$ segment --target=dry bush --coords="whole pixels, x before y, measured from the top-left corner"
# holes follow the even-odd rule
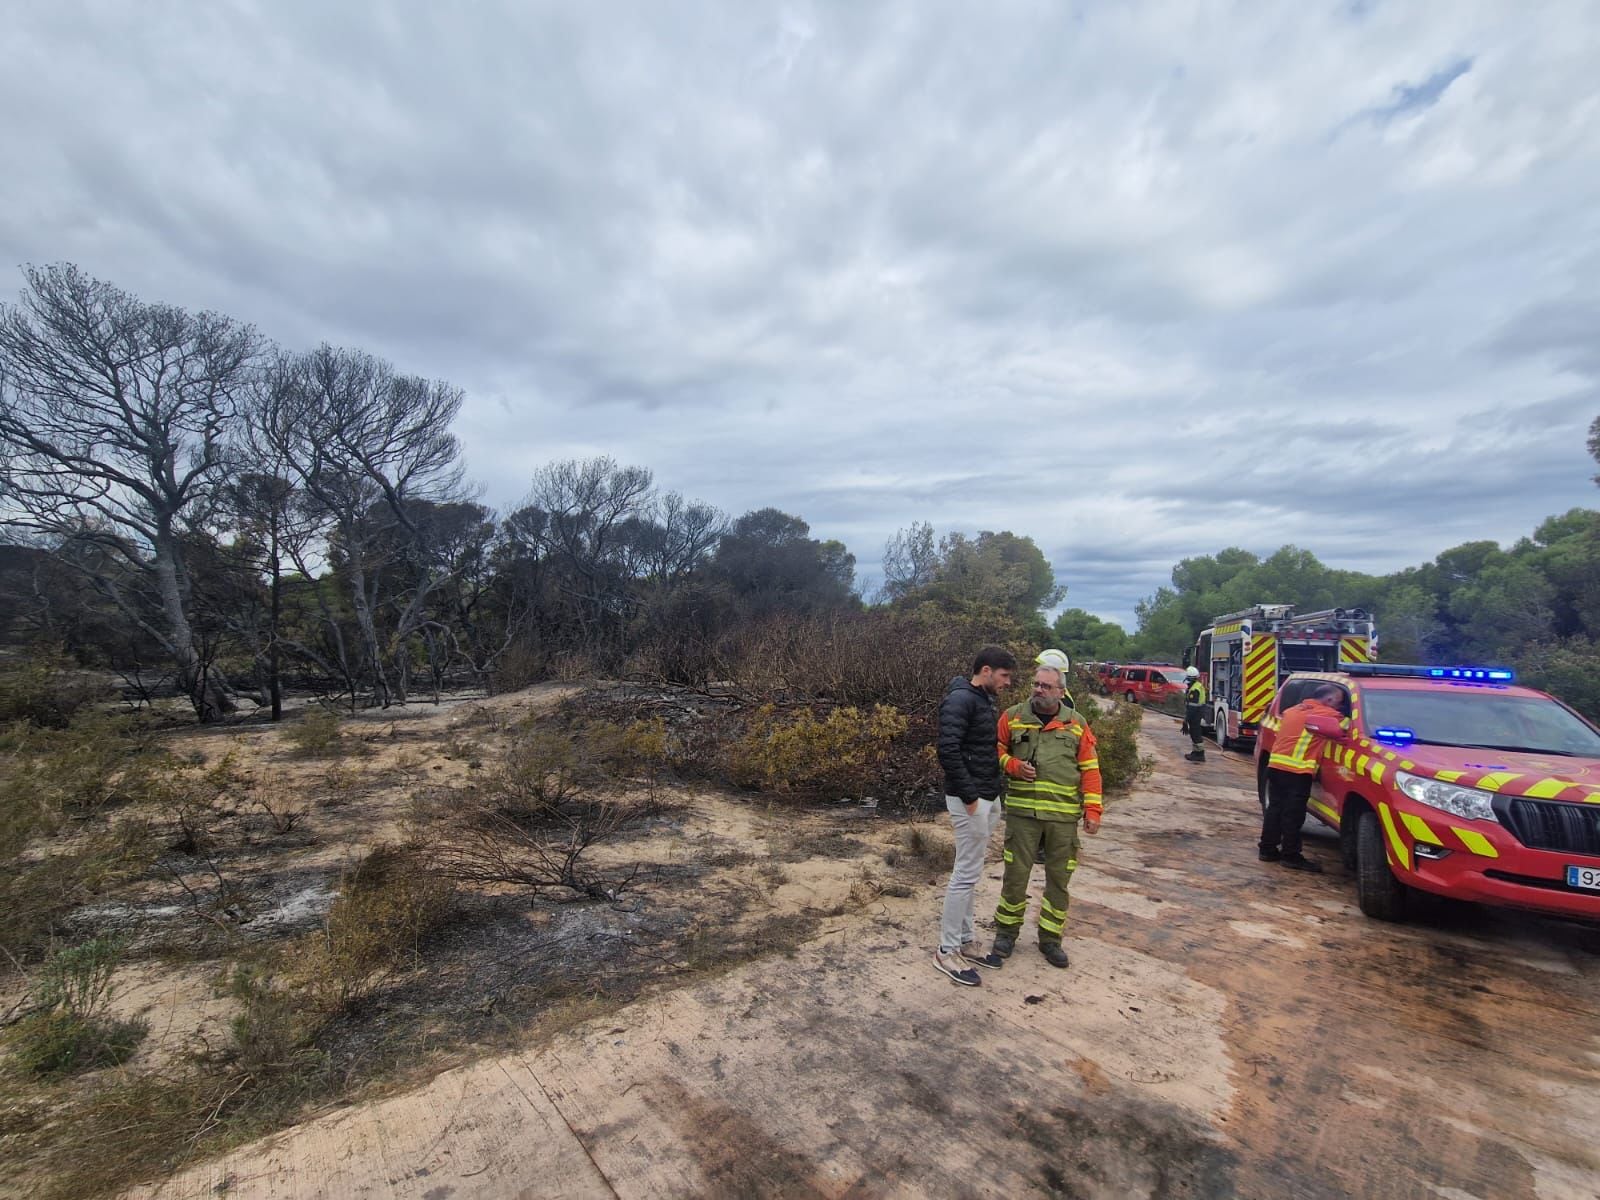
[[[444,790],[417,798],[412,822],[437,854],[440,869],[452,879],[479,884],[510,883],[536,893],[553,891],[597,899],[614,899],[638,877],[638,867],[597,870],[583,858],[588,849],[665,810],[656,792],[658,773],[667,753],[665,728],[658,722],[636,721],[627,725],[579,717],[579,710],[565,709],[552,727],[536,720],[520,723],[498,765],[472,787]],[[625,780],[635,781],[624,796],[618,784]]]
[[[284,739],[289,743],[293,754],[300,758],[335,757],[343,755],[349,747],[340,730],[341,718],[332,709],[320,704],[308,705],[297,720],[285,726],[283,732]]]
[[[488,679],[488,689],[491,694],[502,694],[516,691],[547,678],[549,673],[548,655],[535,639],[526,636],[515,639],[496,660]]]
[[[350,802],[360,793],[363,783],[363,778],[360,771],[341,763],[334,763],[327,768],[322,777],[322,804],[326,807],[336,807]]]
[[[913,609],[876,609],[779,618],[739,626],[722,643],[721,674],[757,696],[797,696],[859,706],[888,704],[910,713],[934,712],[952,676],[968,674],[975,650],[988,643],[1009,644],[1022,662],[1027,660],[1019,626],[1002,612],[977,609],[954,613],[928,603]]]
[[[821,717],[806,708],[784,720],[770,704],[758,709],[743,735],[729,747],[727,757],[728,774],[738,784],[782,792],[799,791],[862,795],[874,785],[874,770],[886,759],[890,744],[907,730],[907,720],[891,706],[878,705],[867,715],[852,707],[836,708]]]
[[[44,729],[18,724],[9,727],[0,739],[0,771],[6,791],[16,794],[28,793],[33,803],[53,812],[84,816],[112,805],[140,799],[149,773],[172,765],[172,759],[154,748],[148,726],[133,718],[84,711],[63,729]]]
[[[431,846],[440,871],[452,880],[477,884],[512,884],[536,894],[561,891],[575,897],[615,900],[639,878],[642,868],[638,865],[598,868],[583,858],[592,846],[611,839],[664,810],[657,800],[574,799],[539,814],[539,820],[519,819],[471,794],[450,799],[444,820],[435,815]]]
[[[63,652],[56,647],[33,647],[0,670],[0,725],[21,722],[45,728],[66,728],[78,712],[93,702],[110,698],[108,687],[76,670]]]
[[[284,835],[293,831],[308,814],[308,807],[296,803],[296,794],[283,787],[276,787],[256,792],[252,796],[252,802],[265,814],[274,833]]]
[[[1093,698],[1077,697],[1077,711],[1088,720],[1095,737],[1104,790],[1108,794],[1125,792],[1132,789],[1136,782],[1154,769],[1154,759],[1139,754],[1137,736],[1142,720],[1142,709],[1136,705],[1112,705],[1108,711],[1103,711]]]
[[[917,823],[907,826],[900,836],[897,861],[904,861],[908,859],[917,864],[929,867],[950,868],[954,863],[954,842],[951,834],[931,824]]]
[[[328,1013],[349,1012],[394,972],[417,959],[421,941],[448,921],[454,905],[454,892],[448,881],[432,868],[427,857],[415,846],[379,845],[345,876],[341,891],[331,907],[323,930],[308,941],[297,961],[296,970],[315,1010]]]
[[[130,1184],[168,1174],[242,1140],[279,1127],[296,1116],[306,1103],[335,1092],[339,1080],[313,1042],[327,1018],[302,1011],[287,983],[260,968],[239,967],[230,987],[242,1009],[233,1022],[230,1043],[175,1070],[155,1072],[113,1071],[89,1087],[61,1094],[52,1102],[48,1119],[36,1121],[34,1137],[13,1140],[15,1152],[8,1164],[11,1182],[26,1181],[26,1194],[45,1200],[68,1200],[119,1193]]]
[[[108,890],[146,874],[160,853],[160,846],[146,820],[130,819],[86,834],[74,841],[72,848],[33,860],[16,858],[0,862],[0,948],[17,961],[37,960],[63,930],[63,919],[74,909],[91,902]]]
[[[801,945],[817,933],[820,914],[813,912],[774,913],[753,925],[731,926],[725,921],[715,921],[697,926],[678,946],[680,970],[703,976],[718,976],[756,959],[775,953],[792,956]]]

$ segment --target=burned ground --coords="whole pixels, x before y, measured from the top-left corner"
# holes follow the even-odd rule
[[[1600,1166],[1592,1131],[1600,1121],[1600,929],[1457,905],[1424,905],[1407,927],[1364,919],[1327,841],[1310,840],[1330,873],[1303,877],[1254,861],[1256,806],[1248,763],[1230,754],[1193,768],[1167,725],[1151,715],[1142,743],[1158,764],[1149,784],[1109,805],[1104,830],[1085,842],[1071,906],[1069,971],[1046,966],[1027,931],[1013,959],[976,989],[951,988],[927,961],[949,846],[939,820],[898,820],[892,808],[678,788],[670,809],[601,854],[603,862],[648,861],[652,871],[617,903],[532,901],[493,891],[471,897],[421,948],[421,960],[325,1028],[322,1047],[346,1068],[346,1105],[310,1117],[287,1134],[196,1165],[145,1195],[382,1196],[726,1196],[1417,1197],[1592,1198]],[[374,787],[335,810],[354,829],[402,822],[402,803]],[[206,963],[173,967],[196,1004]],[[423,777],[487,769],[424,757]],[[979,891],[981,917],[996,898],[999,864],[993,860]],[[472,737],[489,763],[495,735],[482,727]]]

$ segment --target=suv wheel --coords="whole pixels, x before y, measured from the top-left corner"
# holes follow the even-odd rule
[[[1131,689],[1125,692],[1125,701],[1131,704],[1137,702],[1135,693]]]
[[[1386,859],[1378,816],[1370,811],[1363,811],[1359,818],[1356,835],[1356,881],[1358,904],[1365,916],[1387,921],[1401,921],[1405,914],[1407,889],[1393,874]]]

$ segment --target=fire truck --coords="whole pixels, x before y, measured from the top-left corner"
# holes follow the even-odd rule
[[[1250,608],[1218,616],[1209,627],[1201,630],[1193,647],[1185,651],[1184,666],[1195,665],[1206,685],[1216,739],[1223,748],[1252,748],[1260,724],[1282,680],[1296,671],[1332,671],[1345,664],[1374,661],[1377,641],[1372,615],[1360,608],[1334,608],[1301,614],[1288,604],[1258,604]]]

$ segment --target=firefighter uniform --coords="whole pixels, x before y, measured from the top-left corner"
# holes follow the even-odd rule
[[[1302,830],[1310,793],[1329,737],[1306,726],[1310,720],[1322,728],[1347,731],[1351,725],[1336,709],[1314,698],[1309,698],[1283,711],[1268,761],[1267,798],[1258,853],[1263,861],[1280,861],[1296,867],[1307,863],[1302,854]]]
[[[1193,761],[1204,761],[1204,747],[1202,735],[1208,698],[1203,680],[1198,677],[1191,677],[1185,692],[1185,710],[1184,725],[1192,744],[1191,753],[1185,757]],[[1220,729],[1217,736],[1223,736]]]
[[[1076,868],[1079,843],[1078,824],[1086,810],[1098,820],[1102,809],[1102,784],[1094,737],[1085,719],[1064,703],[1054,715],[1047,718],[1035,712],[1028,701],[1005,710],[998,723],[999,758],[1008,777],[1005,804],[1006,828],[1002,893],[995,915],[998,938],[1013,942],[1023,923],[1028,901],[1028,885],[1035,860],[1043,862],[1046,887],[1037,919],[1040,948],[1060,944],[1067,917],[1070,878]],[[1030,763],[1037,773],[1033,781],[1021,779],[1020,768]]]

